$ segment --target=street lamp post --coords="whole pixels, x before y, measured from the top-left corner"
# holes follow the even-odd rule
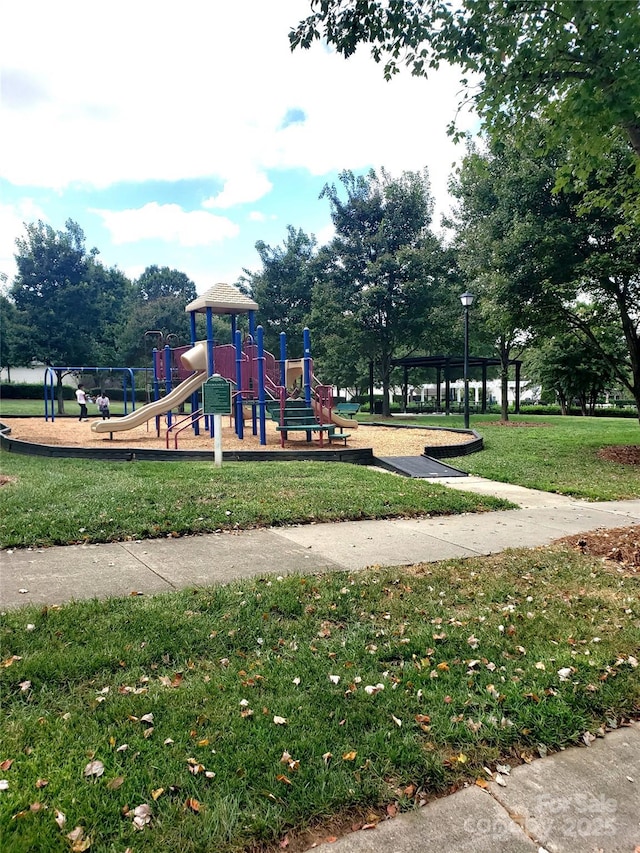
[[[474,297],[473,294],[467,291],[459,297],[464,308],[464,428],[469,429],[470,418],[469,417],[469,309],[473,302]]]

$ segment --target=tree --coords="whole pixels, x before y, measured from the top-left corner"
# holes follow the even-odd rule
[[[317,246],[315,237],[289,225],[287,229],[287,235],[281,246],[273,248],[262,241],[258,241],[255,246],[262,264],[262,269],[254,274],[245,268],[241,284],[258,304],[257,320],[265,328],[265,348],[279,356],[279,334],[286,331],[289,354],[293,357],[301,357],[303,348],[302,337],[304,328],[309,322],[314,275],[313,261]]]
[[[336,236],[327,248],[328,258],[324,274],[334,293],[324,304],[334,306],[333,314],[326,316],[325,326],[349,329],[352,358],[373,361],[383,388],[383,414],[389,415],[389,392],[393,358],[417,351],[438,328],[431,311],[445,302],[446,263],[441,244],[429,229],[433,205],[427,173],[406,172],[394,179],[382,169],[379,177],[373,169],[365,176],[356,176],[348,170],[339,176],[347,197],[343,200],[335,185],[326,185],[321,195],[329,199]]]
[[[466,93],[473,84],[475,93],[469,96],[488,129],[497,139],[510,130],[526,139],[532,121],[542,118],[550,127],[548,142],[552,148],[562,141],[573,153],[557,176],[557,188],[566,185],[570,178],[579,184],[599,171],[601,155],[609,153],[622,137],[635,153],[634,174],[625,176],[625,208],[636,220],[640,219],[638,197],[640,174],[640,8],[635,0],[462,0],[454,4],[440,0],[309,0],[313,13],[289,33],[291,46],[307,48],[321,36],[347,58],[362,44],[369,44],[375,61],[384,61],[384,74],[389,79],[403,63],[415,75],[424,76],[444,62],[460,67]],[[603,193],[598,193],[598,204],[606,203]]]
[[[84,233],[77,223],[69,219],[61,232],[40,221],[26,225],[26,237],[16,239],[18,273],[10,290],[10,296],[25,319],[27,331],[23,345],[28,361],[35,360],[57,367],[58,411],[63,414],[62,381],[66,367],[94,366],[102,351],[97,342],[101,334],[109,338],[109,330],[117,326],[127,309],[131,284],[118,270],[107,270],[96,260],[98,249],[86,250]]]
[[[185,310],[186,305],[197,297],[196,285],[186,274],[178,270],[153,265],[148,267],[134,283],[135,295],[121,335],[121,346],[123,359],[127,366],[146,366],[150,363],[151,353],[154,346],[162,346],[165,339],[170,336],[171,345],[188,345],[191,341],[189,318]],[[158,332],[155,336],[148,335],[149,332]]]
[[[508,384],[511,359],[520,357],[536,323],[545,322],[534,303],[521,297],[532,279],[546,278],[556,284],[563,282],[575,259],[574,240],[578,239],[572,226],[572,214],[566,198],[552,194],[556,162],[548,158],[523,158],[510,134],[501,141],[487,140],[484,150],[471,144],[457,174],[450,180],[450,190],[457,202],[454,215],[447,224],[455,230],[455,243],[459,264],[468,286],[476,295],[474,331],[479,329],[500,360],[501,396],[501,419],[508,420]],[[539,126],[536,136],[530,138],[530,147],[535,150],[541,134]]]
[[[0,293],[0,368],[7,368],[7,376],[9,383],[11,379],[11,367],[27,364],[29,360],[23,346],[26,336],[27,328],[23,317],[13,302],[4,295]]]
[[[624,344],[620,337],[618,326],[608,324],[606,316],[604,326],[599,321],[600,310],[598,305],[577,304],[576,311],[584,317],[601,342],[601,350],[596,350],[572,329],[562,330],[544,339],[528,355],[526,361],[527,376],[547,389],[552,389],[560,404],[563,416],[568,414],[570,405],[577,400],[583,415],[594,415],[597,399],[614,384],[615,377],[611,361],[624,359]],[[606,359],[602,354],[602,350],[610,353]]]
[[[553,175],[563,152],[553,151],[541,158],[537,135],[531,133],[528,148],[516,149],[513,139],[492,140],[486,152],[470,152],[453,187],[462,204],[457,212],[458,244],[461,254],[461,264],[468,274],[476,277],[481,293],[490,298],[488,305],[507,313],[513,328],[543,336],[551,331],[573,329],[610,365],[620,383],[628,389],[640,408],[640,227],[626,221],[620,204],[598,212],[586,211],[583,202],[590,185],[581,193],[553,194]],[[626,355],[603,344],[591,317],[581,309],[586,299],[599,307],[598,326],[615,324],[626,348]],[[621,146],[607,158],[612,200],[616,197],[617,174],[628,168],[631,155]]]
[[[184,273],[174,269],[153,265],[146,268],[139,278],[135,281],[135,286],[142,301],[151,301],[165,297],[172,297],[182,301],[184,306],[195,299],[197,295],[196,287],[193,281]]]

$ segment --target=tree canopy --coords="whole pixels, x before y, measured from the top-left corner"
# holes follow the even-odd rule
[[[323,38],[347,58],[361,44],[368,44],[375,61],[384,63],[384,72],[388,79],[404,64],[414,75],[425,76],[444,62],[461,68],[464,98],[472,102],[489,131],[499,136],[511,129],[526,137],[532,121],[542,118],[549,127],[548,142],[552,148],[561,140],[572,153],[557,176],[557,188],[571,180],[581,182],[600,169],[600,155],[609,153],[622,137],[636,154],[633,180],[627,180],[626,206],[631,214],[640,217],[637,210],[640,178],[640,8],[636,0],[462,0],[454,4],[441,0],[309,0],[312,13],[288,34],[292,48],[309,48],[314,40]]]

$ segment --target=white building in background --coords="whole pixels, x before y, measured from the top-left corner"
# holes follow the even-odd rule
[[[407,396],[415,402],[423,403],[435,401],[437,394],[437,387],[435,383],[409,387]],[[539,401],[542,387],[533,385],[523,378],[520,384],[520,404],[531,404]],[[493,405],[500,406],[502,402],[502,386],[500,378],[488,380],[486,384],[487,406]],[[471,405],[482,405],[482,381],[470,380],[469,385],[469,399]],[[450,381],[451,402],[463,403],[464,399],[464,384],[463,380]],[[514,404],[516,397],[516,382],[511,379],[508,383],[508,405]],[[442,382],[441,389],[441,400],[443,406],[445,401],[445,386]]]
[[[0,383],[5,384],[40,384],[44,383],[45,369],[45,365],[40,366],[24,367],[11,367],[9,371],[4,367],[0,369]],[[62,384],[71,387],[77,387],[78,380],[76,376],[72,374],[68,374],[63,377]]]

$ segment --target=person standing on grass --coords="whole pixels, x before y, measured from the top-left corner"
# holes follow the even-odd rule
[[[110,401],[108,397],[105,393],[101,391],[99,395],[96,399],[96,404],[102,416],[103,420],[110,419]]]
[[[75,393],[77,401],[80,407],[80,412],[79,421],[88,421],[87,396],[83,384],[79,384],[77,389]]]

